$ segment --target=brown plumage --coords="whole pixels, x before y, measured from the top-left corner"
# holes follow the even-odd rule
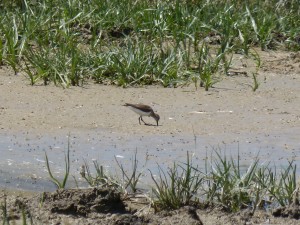
[[[141,124],[140,120],[142,120],[146,126],[147,125],[149,124],[145,123],[142,117],[143,116],[148,116],[153,117],[156,121],[158,127],[158,122],[160,118],[160,116],[158,114],[154,113],[153,109],[150,106],[142,104],[135,104],[125,103],[124,107],[125,106],[128,107],[135,112],[140,115],[139,120],[139,124]]]

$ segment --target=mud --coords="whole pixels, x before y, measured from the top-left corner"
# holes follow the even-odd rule
[[[298,217],[294,217],[299,210],[299,206],[289,206],[289,213],[282,209],[272,212],[268,212],[261,210],[257,210],[254,215],[247,209],[241,211],[237,213],[228,213],[218,208],[201,209],[191,206],[185,206],[178,210],[154,212],[146,198],[142,195],[130,196],[125,197],[119,193],[108,189],[89,188],[87,189],[78,189],[58,190],[52,193],[47,192],[34,195],[32,194],[24,196],[20,195],[3,193],[0,195],[2,203],[6,201],[7,217],[12,224],[24,224],[25,218],[27,223],[38,224],[61,224],[65,225],[72,224],[97,224],[104,225],[111,224],[136,225],[147,224],[156,225],[160,224],[167,225],[175,224],[182,225],[195,225],[248,224],[285,224],[294,225],[299,224]],[[3,213],[0,218],[3,222]]]

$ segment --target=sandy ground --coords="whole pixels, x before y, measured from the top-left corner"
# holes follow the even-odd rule
[[[250,60],[238,55],[234,55],[232,70],[242,73],[237,75],[224,77],[207,92],[200,88],[196,89],[193,84],[187,87],[169,88],[163,88],[159,86],[124,88],[94,84],[90,81],[82,87],[73,87],[65,89],[51,85],[47,86],[38,85],[30,86],[28,81],[24,75],[15,76],[12,71],[5,67],[0,68],[0,137],[7,137],[13,135],[40,137],[44,135],[59,135],[71,132],[81,134],[94,133],[98,135],[115,135],[119,138],[158,137],[163,141],[171,137],[180,139],[184,136],[195,137],[202,140],[211,140],[213,144],[241,141],[246,144],[259,140],[257,144],[272,145],[274,149],[280,149],[284,154],[293,152],[297,161],[300,150],[300,54],[285,52],[259,52],[263,61],[263,65],[259,72],[258,77],[260,85],[257,91],[253,92],[251,88],[253,84],[251,72],[255,70],[255,64]],[[152,126],[138,125],[138,115],[121,105],[127,102],[132,103],[142,103],[150,105],[160,116],[159,126]],[[152,118],[144,118],[148,123],[156,124]],[[247,76],[243,75],[242,72],[247,72]],[[5,159],[5,153],[1,156]]]
[[[292,53],[263,52],[264,64],[259,74],[258,78],[260,85],[256,92],[251,91],[252,80],[251,73],[248,78],[243,75],[226,77],[207,92],[201,89],[196,90],[193,85],[182,88],[143,87],[139,88],[123,88],[93,84],[90,82],[82,87],[73,87],[66,89],[53,86],[30,86],[24,75],[14,76],[10,70],[2,68],[0,72],[0,112],[1,118],[0,125],[1,133],[27,132],[40,133],[54,133],[60,130],[83,130],[102,129],[129,134],[145,134],[174,135],[179,134],[214,135],[228,133],[237,134],[256,132],[267,133],[273,131],[281,132],[290,129],[299,128],[300,120],[300,109],[299,105],[300,83],[299,65],[300,55]],[[156,112],[160,114],[160,126],[139,126],[138,121],[138,116],[128,109],[121,106],[126,102],[147,104],[152,106]],[[247,59],[240,59],[233,67],[242,72],[251,70],[251,65],[246,68]],[[147,121],[155,123],[150,117]]]

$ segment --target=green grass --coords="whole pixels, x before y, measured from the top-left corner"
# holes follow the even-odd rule
[[[289,166],[280,168],[280,173],[276,174],[277,167],[271,168],[269,164],[265,165],[259,163],[259,156],[257,156],[247,169],[240,166],[240,157],[238,154],[236,158],[224,156],[220,151],[215,150],[212,155],[204,160],[205,168],[201,169],[191,161],[191,156],[187,155],[186,164],[175,163],[166,172],[159,167],[159,175],[156,177],[150,172],[152,178],[154,182],[152,202],[152,206],[157,210],[168,209],[177,209],[185,205],[196,205],[200,207],[220,206],[225,210],[229,212],[237,212],[243,209],[247,208],[251,209],[253,214],[259,208],[261,209],[279,206],[287,206],[299,200],[296,194],[298,188],[296,172],[296,166],[293,162],[289,162]]]
[[[207,166],[205,175],[206,185],[203,186],[203,190],[205,195],[205,204],[214,204],[221,205],[225,209],[229,211],[237,211],[241,209],[249,207],[253,202],[253,198],[252,194],[257,193],[253,191],[255,187],[255,173],[258,167],[259,160],[257,159],[250,165],[246,171],[243,171],[240,166],[239,159],[239,154],[237,157],[238,159],[229,158],[223,155],[217,151],[215,151],[216,158],[212,158],[212,162],[206,164]]]
[[[202,185],[203,177],[197,172],[197,168],[194,168],[191,161],[189,153],[187,153],[187,158],[186,163],[178,164],[174,162],[173,167],[169,168],[166,173],[160,166],[159,169],[159,174],[157,179],[150,170],[151,177],[155,184],[152,189],[154,196],[152,205],[156,211],[164,209],[170,210],[179,208],[186,205],[192,205],[199,201],[197,197],[198,191]]]
[[[113,189],[115,190],[119,190],[121,185],[117,180],[112,177],[114,176],[110,176],[106,170],[103,169],[105,168],[96,161],[93,161],[94,168],[95,170],[95,174],[92,173],[90,167],[86,161],[84,161],[84,165],[81,168],[80,174],[82,178],[84,178],[90,187],[97,187],[104,188],[108,187]]]
[[[121,172],[122,176],[122,180],[121,191],[124,193],[135,193],[139,190],[138,185],[140,183],[140,179],[143,174],[143,170],[141,169],[144,168],[147,162],[147,158],[145,162],[145,163],[142,167],[142,168],[138,168],[139,162],[139,161],[137,158],[137,148],[131,161],[132,163],[132,167],[130,171],[127,171],[123,164],[122,163],[118,161],[117,157],[115,157],[115,160]]]
[[[208,1],[204,0],[188,1],[121,1],[102,1],[98,0],[88,1],[75,0],[71,1],[51,1],[47,0],[37,1],[24,0],[20,1],[4,1],[0,3],[1,8],[0,17],[1,24],[0,63],[9,65],[16,73],[20,72],[24,73],[32,85],[42,82],[46,85],[52,83],[65,87],[83,85],[88,81],[113,84],[123,86],[159,84],[165,87],[175,87],[182,84],[200,82],[207,91],[218,79],[220,75],[225,76],[231,64],[231,57],[233,51],[248,55],[250,48],[257,46],[263,50],[281,48],[285,48],[289,50],[299,50],[300,17],[298,1],[267,1],[263,2],[258,0],[246,1]],[[207,68],[199,67],[199,56],[204,52],[201,48],[207,39],[218,39],[206,44],[212,53]]]
[[[4,195],[4,202],[0,205],[2,217],[2,225],[9,225],[10,223],[9,224],[9,219],[7,207],[7,197],[8,196]]]
[[[67,154],[65,156],[65,172],[64,176],[63,181],[59,181],[58,179],[53,176],[49,163],[48,157],[46,151],[45,154],[45,158],[47,170],[51,180],[56,186],[59,189],[64,189],[66,186],[70,171],[70,141],[68,140]]]

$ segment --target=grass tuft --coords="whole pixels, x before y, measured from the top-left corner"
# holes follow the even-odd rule
[[[127,172],[124,167],[118,160],[115,156],[115,159],[116,161],[119,168],[120,168],[124,185],[122,185],[122,191],[127,194],[127,190],[129,187],[129,191],[133,193],[136,193],[138,190],[138,183],[140,182],[140,178],[143,174],[143,171],[139,171],[138,168],[137,149],[136,149],[134,154],[134,158],[132,160],[132,170],[131,172]],[[146,160],[145,165],[147,162]],[[144,164],[143,168],[145,166]]]
[[[150,170],[151,177],[155,185],[152,189],[154,195],[153,206],[157,212],[158,211],[164,209],[172,210],[177,209],[183,206],[187,205],[191,205],[198,201],[197,194],[199,189],[202,184],[203,178],[199,176],[196,169],[192,166],[192,162],[190,160],[190,156],[187,151],[187,161],[182,165],[174,163],[173,167],[169,168],[167,173],[159,166],[159,175],[156,179]]]
[[[64,189],[66,185],[68,178],[70,170],[70,159],[69,155],[70,151],[70,141],[68,137],[68,141],[67,154],[65,156],[65,171],[64,178],[62,182],[58,180],[58,179],[54,177],[51,171],[47,154],[45,151],[45,159],[48,173],[50,177],[52,182],[55,184],[58,189]]]

